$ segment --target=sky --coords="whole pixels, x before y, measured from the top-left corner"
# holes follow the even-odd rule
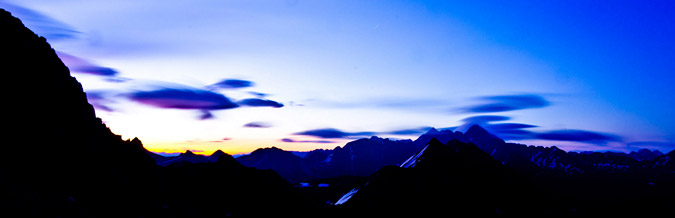
[[[473,1],[469,2],[423,1],[311,1],[296,0],[238,1],[200,0],[196,1],[0,0],[0,6],[21,19],[28,28],[46,38],[83,87],[97,114],[113,132],[125,138],[138,137],[150,151],[167,154],[192,150],[206,155],[219,149],[231,154],[248,153],[258,148],[275,146],[287,150],[331,149],[358,138],[377,136],[398,139],[414,139],[432,127],[461,131],[476,123],[507,141],[532,145],[555,146],[570,151],[632,151],[643,148],[667,151],[675,149],[675,85],[675,4],[671,1]]]

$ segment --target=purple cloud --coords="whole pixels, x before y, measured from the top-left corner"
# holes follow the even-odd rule
[[[475,113],[480,113],[501,112],[519,110],[533,108],[540,108],[545,107],[550,105],[550,102],[549,102],[541,96],[532,94],[527,94],[523,95],[513,95],[491,96],[481,97],[480,99],[487,101],[488,103],[471,106],[464,109],[464,112]]]
[[[238,79],[224,79],[219,82],[209,86],[209,88],[218,89],[236,89],[250,87],[254,85],[255,84],[251,81]]]
[[[621,137],[609,134],[582,130],[555,130],[546,132],[539,133],[535,133],[533,138],[546,140],[565,141],[584,142],[597,143],[604,144],[608,142],[617,142],[621,141]]]
[[[284,106],[284,105],[278,102],[270,100],[261,99],[249,98],[250,99],[245,99],[238,102],[241,105],[253,107],[269,107],[280,108]]]
[[[245,124],[244,127],[253,128],[268,128],[272,126],[271,124],[263,122],[252,122]]]
[[[198,118],[201,120],[205,120],[214,118],[214,116],[210,111],[206,110],[202,110],[201,113],[200,117]]]
[[[402,129],[385,132],[380,133],[382,134],[397,135],[419,135],[427,132],[434,127],[430,127],[426,126],[428,127],[422,127],[407,129]]]
[[[111,77],[116,77],[119,73],[114,69],[97,65],[91,62],[75,56],[61,52],[57,52],[58,56],[70,70],[75,73],[81,73],[102,76]]]
[[[510,120],[511,118],[506,116],[488,115],[483,115],[479,116],[475,116],[462,119],[463,122],[469,124],[481,124],[485,123],[501,121]]]
[[[111,107],[108,105],[115,102],[111,100],[110,95],[113,95],[113,92],[105,90],[93,90],[91,91],[87,91],[86,93],[87,101],[96,109],[97,109],[109,112],[114,112],[115,110]]]
[[[354,133],[346,132],[332,128],[326,128],[322,129],[317,129],[304,131],[302,132],[294,133],[294,135],[300,135],[311,136],[321,138],[345,138],[362,137],[371,136],[375,134],[374,132],[352,132]]]
[[[138,91],[128,94],[128,98],[137,102],[159,108],[182,109],[194,109],[206,111],[211,110],[218,110],[235,108],[239,106],[222,94],[204,90],[183,88],[162,88],[157,90],[145,91]]]
[[[291,143],[335,143],[334,141],[324,140],[296,140],[288,138],[284,138],[279,141]]]

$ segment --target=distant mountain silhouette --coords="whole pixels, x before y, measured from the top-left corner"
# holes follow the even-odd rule
[[[332,150],[317,150],[309,152],[302,158],[288,151],[284,151],[277,148],[269,148],[259,149],[248,155],[238,157],[237,160],[245,166],[254,167],[258,169],[271,169],[276,171],[283,177],[293,183],[306,182],[312,180],[329,178],[341,176],[368,176],[384,166],[391,165],[398,165],[421,148],[415,144],[410,140],[393,140],[376,137],[355,140],[342,147],[337,147]]]
[[[648,149],[641,149],[637,151],[638,152],[633,151],[629,153],[629,156],[634,159],[640,161],[648,161],[653,160],[664,155],[664,154],[657,150],[652,151]]]
[[[658,159],[660,152],[656,151],[643,150],[629,154],[610,152],[587,152],[581,153],[564,151],[556,147],[530,146],[506,142],[487,131],[479,125],[473,125],[464,132],[445,130],[439,131],[433,128],[413,141],[409,140],[392,140],[375,137],[359,139],[348,143],[344,146],[329,150],[318,150],[307,152],[304,157],[294,156],[290,152],[275,148],[273,152],[264,152],[260,150],[236,159],[246,166],[262,169],[273,169],[292,183],[304,182],[316,179],[330,178],[340,176],[368,176],[384,166],[399,165],[426,145],[430,140],[435,138],[442,143],[446,143],[452,140],[473,144],[499,162],[522,173],[531,174],[546,170],[550,173],[556,173],[570,175],[599,171],[614,172],[627,172],[633,169],[637,169],[653,163],[648,161]]]
[[[145,149],[139,139],[125,140],[111,132],[95,114],[93,107],[89,104],[81,85],[70,73],[44,38],[36,35],[5,10],[0,10],[0,69],[4,75],[2,89],[5,94],[6,117],[2,122],[8,127],[3,138],[5,155],[0,160],[0,194],[3,200],[0,204],[0,217],[207,217],[232,215],[253,216],[298,214],[303,201],[294,193],[291,185],[271,170],[258,170],[241,165],[228,155],[219,151],[210,158],[186,152],[178,157],[183,163],[160,168],[156,161],[161,159]]]
[[[261,148],[254,151],[248,155],[236,158],[237,161],[245,166],[252,167],[259,169],[271,169],[278,173],[285,179],[292,183],[298,183],[306,181],[310,178],[311,173],[305,160],[287,151],[285,151],[275,147],[269,148]]]
[[[400,216],[413,215],[422,217],[427,216],[455,216],[459,215],[482,216],[490,216],[503,215],[509,216],[542,214],[543,211],[552,212],[541,203],[548,201],[545,196],[537,193],[533,186],[522,176],[496,161],[487,154],[474,145],[461,142],[455,139],[450,140],[446,145],[435,139],[431,139],[421,151],[409,159],[399,167],[391,166],[380,169],[370,177],[369,181],[339,200],[338,204],[347,210],[358,214],[363,213],[370,215],[396,215]]]
[[[672,161],[675,151],[654,158],[655,151],[643,159],[634,158],[638,154],[629,154],[613,152],[566,152],[555,147],[537,147],[506,143],[478,126],[473,126],[465,133],[432,129],[414,142],[418,145],[428,140],[425,147],[398,166],[384,167],[370,177],[368,181],[335,199],[336,204],[348,211],[391,215],[400,214],[442,214],[522,215],[533,216],[539,214],[578,215],[654,215],[668,211],[671,204],[675,202],[675,169]],[[494,185],[488,181],[498,181]]]

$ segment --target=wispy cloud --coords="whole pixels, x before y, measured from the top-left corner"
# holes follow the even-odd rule
[[[325,140],[296,140],[289,138],[284,138],[279,141],[290,143],[317,143],[322,144],[335,143],[335,141]]]
[[[214,84],[208,86],[208,88],[215,89],[236,89],[250,87],[254,86],[255,83],[251,81],[247,80],[237,79],[224,79]]]
[[[524,94],[522,95],[511,95],[489,96],[481,97],[478,99],[486,102],[486,103],[474,105],[465,108],[461,111],[468,113],[481,113],[502,112],[511,111],[534,108],[542,108],[550,105],[550,102],[541,96],[533,94]]]
[[[482,124],[492,122],[509,120],[511,118],[507,116],[489,115],[482,115],[480,116],[476,116],[468,117],[464,119],[462,119],[463,122],[469,124]]]
[[[283,104],[272,100],[262,99],[251,98],[247,99],[243,99],[237,103],[243,106],[256,107],[269,107],[280,108],[284,106]]]
[[[81,73],[102,76],[111,77],[115,77],[120,73],[116,70],[108,67],[99,66],[91,62],[75,56],[61,52],[57,52],[58,57],[62,60],[65,65],[69,67],[70,71],[76,73]]]
[[[333,128],[329,128],[315,129],[294,133],[293,135],[299,135],[310,136],[319,138],[334,139],[353,139],[378,135],[419,135],[424,133],[433,127],[417,127],[415,128],[411,128],[401,129],[389,131],[380,131],[382,132],[372,131],[349,132]]]
[[[128,98],[136,102],[159,108],[182,109],[213,110],[229,109],[238,107],[239,106],[222,94],[200,89],[174,88],[162,88],[160,89],[145,91],[136,91],[127,95]]]
[[[547,140],[562,141],[585,142],[599,144],[605,144],[609,142],[621,142],[621,137],[611,134],[591,131],[583,130],[566,129],[564,130],[555,130],[537,133],[533,133],[533,138],[538,139]]]
[[[243,127],[252,128],[268,128],[273,126],[269,123],[257,121],[255,122],[251,122],[244,125]]]
[[[110,96],[114,94],[113,93],[109,91],[99,90],[91,90],[93,91],[88,91],[86,92],[87,100],[94,108],[105,111],[109,112],[113,112],[117,110],[114,109],[110,106],[109,105],[115,102]]]
[[[0,7],[8,11],[13,15],[21,19],[24,24],[37,34],[46,38],[49,40],[59,40],[76,38],[81,33],[71,26],[49,16],[37,11],[12,4],[3,2],[0,2]]]
[[[384,132],[379,133],[381,134],[392,135],[420,135],[427,132],[428,131],[434,127],[424,126],[426,127],[421,127],[405,129],[401,129]]]
[[[346,138],[373,136],[374,132],[347,132],[340,130],[332,128],[325,128],[321,129],[316,129],[299,132],[298,133],[294,133],[294,135],[300,135],[311,136],[321,138],[327,138],[331,139]]]
[[[505,140],[523,140],[530,139],[556,141],[567,141],[598,144],[599,145],[606,144],[610,142],[619,142],[622,140],[619,136],[611,134],[586,130],[568,129],[563,129],[543,131],[535,131],[530,129],[539,127],[536,125],[521,123],[498,123],[502,121],[510,120],[512,118],[507,116],[487,115],[482,115],[478,116],[474,116],[462,119],[464,129],[469,126],[478,124],[490,132]]]

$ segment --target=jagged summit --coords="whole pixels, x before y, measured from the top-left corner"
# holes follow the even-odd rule
[[[484,136],[491,135],[490,133],[481,126],[477,124],[473,124],[464,134],[466,135],[473,136]]]
[[[435,128],[433,127],[429,129],[425,134],[437,134],[440,132]]]
[[[213,154],[212,152],[211,156],[216,156],[225,155],[226,153],[219,149],[220,150],[216,150]]]

